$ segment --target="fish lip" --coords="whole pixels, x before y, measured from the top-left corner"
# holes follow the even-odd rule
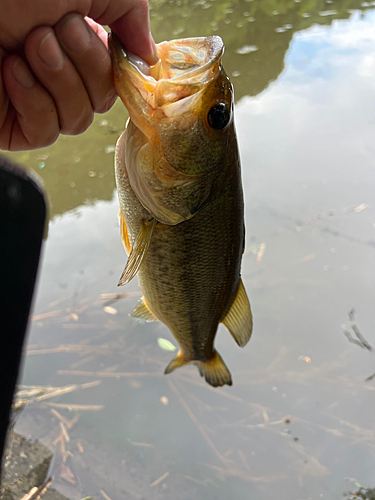
[[[200,44],[207,52],[206,60],[203,64],[175,75],[169,78],[161,78],[157,80],[152,76],[144,74],[130,59],[132,55],[124,49],[118,36],[112,32],[109,34],[109,45],[112,55],[112,59],[115,74],[119,80],[123,77],[124,73],[129,75],[128,81],[132,86],[135,92],[148,94],[148,98],[144,101],[154,109],[176,102],[197,93],[216,77],[221,67],[221,61],[224,51],[224,44],[222,40],[219,36],[215,35],[207,37],[198,37],[186,39],[178,39],[167,42],[167,40],[156,45],[158,51],[161,55],[170,49],[175,45],[182,51],[185,44],[190,46],[194,43],[198,48]]]
[[[108,38],[108,42],[112,57],[113,67],[115,73],[119,78],[122,77],[123,71],[129,72],[133,75],[137,77],[142,83],[148,83],[152,85],[156,85],[156,80],[153,78],[148,76],[141,72],[139,68],[134,64],[129,61],[129,53],[125,51],[119,38],[113,31],[111,31]]]
[[[168,78],[169,82],[181,83],[188,79],[193,79],[201,74],[206,72],[210,67],[214,67],[221,59],[224,53],[224,44],[222,38],[216,35],[214,35],[207,37],[196,37],[185,39],[182,38],[169,41],[165,41],[157,44],[158,51],[163,49],[167,46],[177,45],[182,46],[186,43],[189,45],[203,43],[209,47],[207,61],[195,69],[188,70],[179,76]],[[213,75],[206,83],[215,77]]]

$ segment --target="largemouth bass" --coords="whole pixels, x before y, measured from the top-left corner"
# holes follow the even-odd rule
[[[252,330],[252,316],[249,301],[240,276],[241,261],[244,248],[244,211],[239,156],[233,118],[233,88],[221,64],[224,46],[219,36],[168,41],[157,44],[160,61],[152,68],[138,58],[125,52],[116,36],[112,34],[110,42],[116,89],[129,112],[130,119],[116,146],[115,169],[120,208],[121,239],[129,257],[119,285],[127,284],[137,273],[143,298],[131,314],[149,321],[162,321],[170,330],[181,348],[165,370],[166,374],[188,363],[196,364],[208,383],[215,387],[232,384],[231,374],[214,347],[214,340],[219,323],[223,323],[242,348],[249,341]]]

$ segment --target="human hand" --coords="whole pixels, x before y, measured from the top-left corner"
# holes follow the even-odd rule
[[[104,112],[110,109],[116,98],[113,82],[110,58],[107,48],[107,34],[99,23],[108,24],[118,35],[126,48],[152,64],[157,60],[156,49],[149,30],[148,7],[147,0],[68,0],[56,2],[49,0],[3,0],[0,22],[0,60],[3,78],[0,82],[0,149],[14,150],[31,149],[47,146],[55,141],[59,134],[77,134],[83,132],[92,122],[94,112]]]

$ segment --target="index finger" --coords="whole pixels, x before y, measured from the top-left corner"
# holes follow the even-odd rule
[[[9,99],[5,87],[2,74],[3,62],[5,61],[6,55],[5,51],[0,47],[0,131],[1,129],[6,117],[8,109]]]
[[[155,44],[150,31],[149,12],[149,5],[147,0],[127,0],[126,2],[117,0],[112,0],[104,13],[98,17],[89,14],[95,21],[101,24],[107,24],[117,34],[126,50],[144,59],[148,64],[153,65],[158,61],[158,56]],[[93,3],[100,2],[100,0],[94,0]]]
[[[125,48],[143,59],[150,64],[156,63],[158,58],[154,42],[150,33],[149,10],[148,0],[61,0],[57,1],[45,0],[1,0],[1,17],[0,46],[11,53],[21,49],[27,36],[33,28],[43,25],[52,27],[65,15],[70,12],[75,12],[91,18],[98,23],[110,26],[119,37]]]

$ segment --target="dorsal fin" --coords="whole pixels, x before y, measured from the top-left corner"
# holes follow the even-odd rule
[[[130,314],[130,316],[137,318],[140,318],[150,322],[153,321],[159,321],[158,319],[150,309],[145,301],[144,297],[142,297],[141,301],[140,301]]]
[[[239,346],[244,347],[251,337],[253,321],[252,320],[252,315],[249,301],[241,278],[236,296],[227,314],[221,321],[229,331]]]
[[[154,227],[156,222],[154,218],[150,221],[143,221],[140,230],[132,248],[127,262],[124,270],[119,281],[118,286],[124,285],[130,282],[132,278],[136,275],[140,267],[149,247]]]

